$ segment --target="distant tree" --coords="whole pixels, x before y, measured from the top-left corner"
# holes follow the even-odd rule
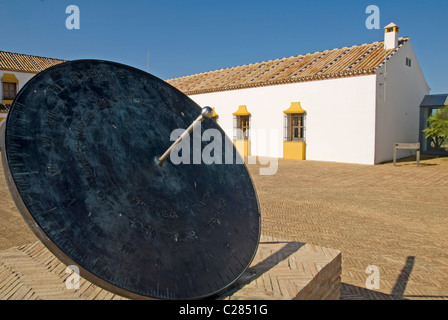
[[[423,132],[427,138],[431,138],[431,141],[435,149],[440,149],[444,144],[448,142],[448,106],[444,106],[446,107],[441,108],[436,111],[434,115],[433,115],[428,118],[429,124],[427,128],[423,130]]]

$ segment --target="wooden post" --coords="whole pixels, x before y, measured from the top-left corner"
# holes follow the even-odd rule
[[[398,144],[396,142],[394,145],[393,156],[394,167],[395,165],[396,167],[396,160],[397,152],[397,148]]]
[[[417,160],[417,166],[419,166],[420,158],[420,149],[421,148],[417,149],[417,156],[416,154]]]

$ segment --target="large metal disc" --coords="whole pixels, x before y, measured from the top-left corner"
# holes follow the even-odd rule
[[[213,139],[198,142],[191,137],[190,163],[175,164],[168,159],[163,167],[155,163],[154,158],[161,155],[172,143],[170,134],[176,129],[185,129],[201,114],[201,108],[185,95],[165,82],[143,71],[112,62],[93,60],[78,60],[57,65],[38,74],[25,85],[15,99],[8,115],[3,136],[2,160],[9,188],[19,210],[31,228],[45,245],[64,263],[77,265],[81,271],[81,276],[113,292],[132,298],[187,299],[205,298],[221,293],[239,278],[251,263],[258,246],[260,230],[260,216],[257,196],[246,166],[237,162],[242,160],[221,128],[210,119],[202,121],[201,133],[208,129],[217,129],[222,135],[222,164],[198,162],[197,156],[210,150]],[[229,152],[233,152],[233,164],[229,164]],[[216,148],[210,155],[220,155]]]

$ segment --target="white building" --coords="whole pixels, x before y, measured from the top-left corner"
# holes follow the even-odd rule
[[[26,82],[30,80],[35,74],[49,67],[57,64],[63,62],[63,60],[28,55],[8,52],[0,51],[0,78],[1,82],[0,89],[0,124],[6,118],[7,112],[16,95]]]
[[[375,164],[393,159],[393,142],[419,142],[419,107],[423,99],[430,91],[409,39],[397,37],[399,29],[394,23],[385,27],[385,41],[381,41],[268,61],[213,71],[167,80],[171,84],[188,95],[201,106],[210,106],[214,108],[220,126],[232,137],[239,151],[245,155],[264,156],[364,164]],[[409,155],[409,151],[405,150],[397,156]]]
[[[188,95],[201,106],[210,106],[214,108],[220,125],[234,141],[240,153],[247,155],[366,164],[375,164],[393,159],[393,144],[397,142],[419,142],[420,103],[430,91],[413,49],[409,38],[398,38],[399,27],[392,23],[385,27],[385,40],[377,42],[312,53],[213,71],[167,80],[171,84]],[[0,51],[0,98],[0,121],[6,117],[8,107],[21,87],[37,73],[64,60]],[[402,150],[398,157],[409,155],[410,151]]]

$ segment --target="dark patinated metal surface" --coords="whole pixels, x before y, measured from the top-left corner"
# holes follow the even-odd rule
[[[113,292],[133,298],[189,299],[209,297],[222,292],[238,279],[250,264],[258,246],[260,227],[260,217],[257,196],[245,164],[174,164],[168,159],[162,167],[152,161],[171,145],[170,136],[173,129],[189,127],[202,110],[189,98],[165,82],[143,71],[112,62],[93,60],[80,60],[61,64],[39,73],[24,86],[16,98],[8,115],[3,139],[2,158],[9,187],[19,211],[42,242],[64,263],[77,265],[81,271],[81,276]],[[225,134],[210,118],[202,122],[202,131],[213,128]],[[222,155],[224,160],[227,149],[223,146]],[[205,148],[210,142],[204,141],[200,147]]]

